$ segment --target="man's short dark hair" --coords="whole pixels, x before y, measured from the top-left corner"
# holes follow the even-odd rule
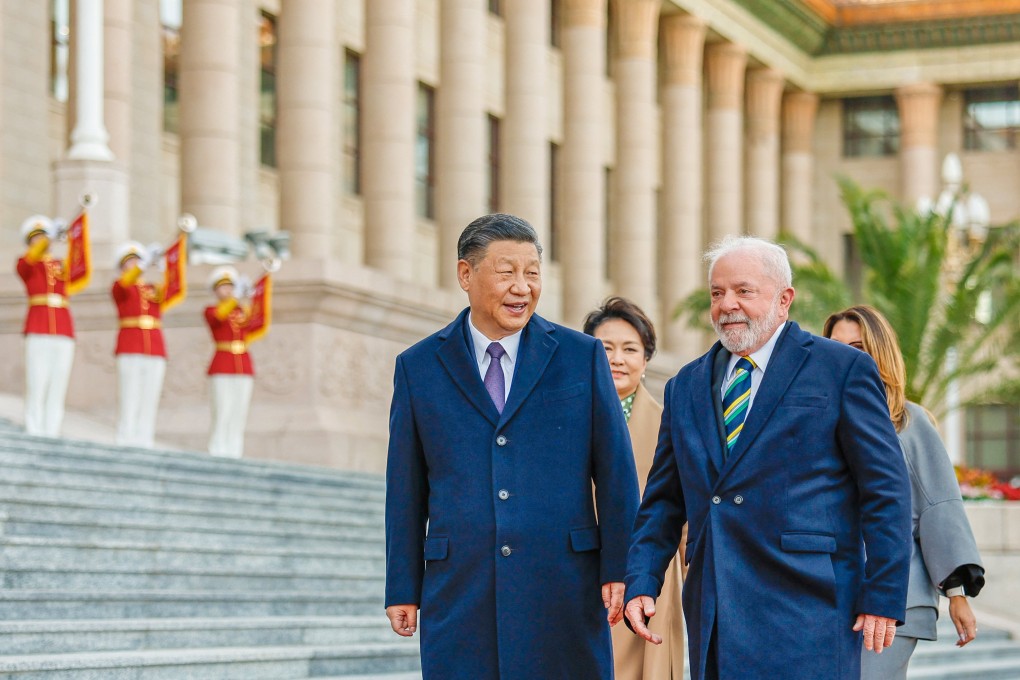
[[[474,268],[483,259],[490,244],[496,241],[509,241],[534,244],[541,260],[543,250],[535,230],[525,219],[510,214],[496,213],[477,218],[464,229],[458,240],[458,259],[467,261]]]
[[[614,296],[606,299],[600,307],[588,314],[583,323],[583,332],[593,337],[598,327],[609,320],[618,319],[626,322],[633,327],[641,339],[646,360],[650,360],[656,351],[656,335],[653,324],[640,307],[625,298]]]

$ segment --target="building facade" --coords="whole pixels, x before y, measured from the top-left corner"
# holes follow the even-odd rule
[[[910,202],[939,194],[941,157],[958,152],[971,187],[988,199],[993,223],[1020,216],[1020,95],[1020,1],[954,2],[815,0],[90,0],[49,0],[0,5],[0,254],[10,263],[22,252],[16,225],[33,212],[70,217],[83,190],[100,196],[92,217],[97,269],[90,289],[72,300],[79,343],[67,406],[112,423],[116,411],[111,251],[122,239],[169,242],[179,213],[193,213],[201,226],[231,235],[286,229],[291,235],[291,258],[277,275],[274,328],[253,350],[257,376],[245,454],[374,471],[383,469],[393,357],[409,344],[443,326],[466,302],[455,281],[456,235],[473,218],[493,210],[516,213],[534,223],[547,249],[540,314],[574,327],[607,293],[628,296],[648,311],[659,329],[662,349],[648,375],[653,388],[707,347],[707,339],[673,317],[678,303],[705,282],[700,253],[717,237],[744,232],[773,238],[783,228],[814,247],[838,270],[848,262],[848,221],[834,177],[844,175]],[[209,421],[204,368],[212,349],[199,312],[209,299],[203,267],[192,267],[190,299],[166,316],[170,359],[157,436],[169,444],[202,449]],[[17,394],[24,382],[20,329],[25,301],[11,266],[0,277],[0,348],[5,391]],[[1020,408],[984,413],[994,425],[971,444],[985,466],[1020,470]]]

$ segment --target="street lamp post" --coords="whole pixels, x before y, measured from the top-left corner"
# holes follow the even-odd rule
[[[943,187],[934,203],[930,197],[923,196],[918,199],[917,210],[919,214],[937,214],[950,220],[954,232],[948,238],[944,269],[947,288],[954,289],[963,273],[966,263],[975,255],[986,239],[991,216],[987,200],[976,192],[971,192],[964,181],[961,161],[956,153],[948,153],[943,161],[941,175]],[[958,382],[955,378],[950,381],[946,395],[946,416],[943,421],[946,449],[953,464],[964,464],[962,415],[960,411],[960,390]],[[989,305],[989,294],[986,290],[981,296],[976,313],[979,322],[986,322]],[[956,371],[958,358],[955,347],[947,350],[945,370],[949,376]]]

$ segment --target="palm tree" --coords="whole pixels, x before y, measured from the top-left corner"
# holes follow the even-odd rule
[[[782,233],[780,240],[791,254],[796,289],[793,316],[803,327],[819,332],[827,315],[855,303],[871,304],[886,316],[897,332],[908,372],[907,398],[930,407],[937,414],[944,409],[948,387],[955,382],[966,387],[965,403],[1020,401],[1020,265],[1020,226],[1016,223],[990,229],[982,244],[971,249],[954,247],[949,240],[960,237],[952,224],[952,209],[944,215],[933,212],[922,214],[895,203],[884,192],[865,190],[848,179],[840,179],[841,195],[853,222],[853,234],[861,266],[859,284],[853,286],[832,271],[813,250],[790,235]],[[677,312],[687,315],[690,325],[703,326],[710,298],[704,289],[691,295]]]

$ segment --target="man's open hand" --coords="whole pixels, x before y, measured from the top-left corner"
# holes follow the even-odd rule
[[[866,650],[881,653],[884,648],[892,645],[896,631],[896,620],[884,617],[865,614],[859,614],[853,627],[854,632],[863,630],[864,634],[863,644]]]
[[[639,596],[630,600],[626,605],[625,615],[630,622],[633,632],[647,641],[657,645],[662,644],[662,638],[658,635],[652,633],[647,627],[645,621],[655,615],[655,606],[654,599],[648,596]]]

